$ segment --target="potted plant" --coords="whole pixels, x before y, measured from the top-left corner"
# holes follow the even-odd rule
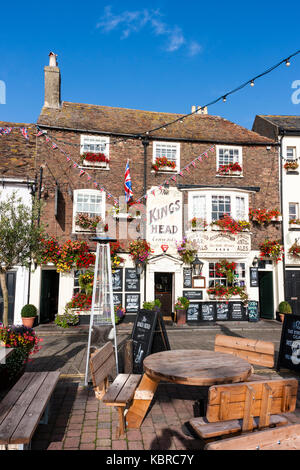
[[[72,326],[78,325],[79,321],[79,317],[76,313],[72,311],[66,306],[65,309],[64,313],[60,315],[58,314],[56,315],[55,320],[55,324],[60,327],[64,328],[68,328]]]
[[[201,218],[193,217],[189,223],[190,227],[191,227],[192,231],[201,230],[206,230],[207,225],[208,225],[205,219],[203,218]]]
[[[178,297],[177,301],[174,306],[176,318],[175,317],[176,322],[178,325],[182,325],[186,323],[186,313],[189,306],[189,300],[185,297]]]
[[[300,165],[296,162],[298,161],[293,160],[291,161],[287,161],[284,165],[284,169],[288,170],[286,171],[290,171],[297,170],[299,166]]]
[[[25,304],[27,305],[24,305],[21,311],[21,314],[23,325],[28,328],[32,328],[36,317],[37,317],[37,309],[34,305],[30,304]]]
[[[153,300],[155,301],[148,302],[150,301],[145,301],[143,304],[143,309],[153,311],[159,311],[161,307],[161,301],[158,299]]]
[[[121,305],[116,305],[114,306],[115,320],[115,324],[117,324],[121,322],[124,318],[126,314],[126,312],[125,308],[122,308]]]
[[[282,259],[281,257],[283,253],[283,248],[279,241],[275,240],[270,240],[266,239],[260,246],[260,258],[263,259],[264,257],[271,258],[277,263]]]
[[[289,255],[295,258],[300,257],[300,246],[296,240],[289,249],[288,254],[289,252]]]
[[[281,301],[278,307],[278,314],[281,321],[283,324],[284,319],[284,315],[287,314],[292,314],[292,309],[290,305],[287,301]]]

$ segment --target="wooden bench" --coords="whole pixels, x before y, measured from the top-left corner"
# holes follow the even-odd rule
[[[48,420],[49,401],[59,378],[60,372],[25,372],[0,403],[0,448],[5,449],[18,449],[22,450],[26,447],[30,447],[30,443],[37,426],[40,422],[46,424]]]
[[[230,434],[251,431],[256,428],[260,429],[272,426],[282,426],[287,424],[287,419],[282,416],[278,416],[278,414],[295,411],[298,385],[297,379],[282,379],[265,381],[267,380],[213,386],[209,388],[207,412],[206,413],[206,418],[195,418],[190,421],[190,424],[196,433],[203,439],[209,439]]]
[[[125,409],[133,399],[135,391],[141,379],[141,375],[128,373],[126,374],[118,374],[113,383],[109,386],[109,376],[115,375],[115,357],[112,343],[108,342],[102,347],[91,355],[90,360],[90,367],[93,384],[96,397],[108,406],[113,406],[117,408],[119,415],[119,427],[117,431],[117,437],[125,433],[125,417],[124,415]]]
[[[214,350],[220,352],[228,353],[242,358],[251,364],[273,368],[274,366],[275,347],[273,343],[264,341],[245,338],[235,337],[217,334],[215,340]]]
[[[206,444],[205,450],[300,450],[300,424],[294,424],[280,428],[270,429],[252,433],[251,435],[248,434],[221,440]]]

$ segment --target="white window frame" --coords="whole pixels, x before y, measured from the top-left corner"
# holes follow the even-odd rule
[[[155,141],[153,143],[153,156],[152,161],[154,164],[157,157],[157,147],[161,145],[165,145],[175,147],[176,149],[176,166],[173,171],[172,169],[169,170],[158,170],[161,172],[168,171],[179,172],[180,170],[180,143],[173,142]]]
[[[216,283],[224,286],[228,286],[228,282],[226,277],[217,276],[215,272],[216,270],[216,264],[220,262],[221,261],[209,261],[208,267],[209,271],[208,276],[208,288],[215,287]],[[228,259],[229,263],[234,261],[236,264],[236,268],[234,272],[234,273],[240,275],[236,279],[233,285],[241,287],[246,286],[246,279],[247,273],[246,266],[246,262],[242,261],[242,262]],[[211,269],[211,265],[213,265],[213,271],[214,275],[212,278],[210,275]],[[243,278],[242,274],[244,274]]]
[[[233,160],[232,164],[233,163],[238,162],[242,169],[242,171],[240,175],[223,175],[217,174],[217,176],[224,177],[229,177],[227,176],[234,177],[241,177],[243,174],[243,159],[242,150],[243,150],[241,146],[216,145],[216,172],[218,173],[220,166],[224,165],[224,163],[220,163],[220,150],[233,150],[238,151],[238,155],[237,160]],[[230,161],[227,163],[231,163]]]
[[[99,213],[104,223],[105,219],[105,205],[106,201],[105,192],[100,192],[99,190],[87,189],[77,189],[79,190],[74,190],[73,195],[73,210],[72,231],[74,233],[91,233],[87,230],[83,230],[85,229],[79,230],[75,224],[75,220],[77,212],[77,198],[78,194],[86,194],[90,196],[92,195],[95,196],[101,196],[101,209]]]
[[[294,161],[296,158],[296,146],[287,146],[286,149],[286,160],[289,161]],[[292,150],[293,155],[292,156],[291,158],[288,154],[288,150]]]
[[[198,217],[194,211],[193,197],[198,196],[205,196],[205,205],[206,221],[209,225],[212,221],[212,196],[230,196],[231,212],[231,217],[235,220],[242,220],[237,217],[237,198],[244,198],[245,212],[243,221],[249,221],[249,194],[240,190],[234,190],[231,188],[227,190],[205,189],[192,191],[188,191],[188,220],[190,220],[194,217]]]
[[[299,203],[293,202],[289,202],[288,210],[289,220],[299,219]],[[295,217],[291,217],[290,206],[293,204],[295,207]]]
[[[84,144],[88,145],[87,140],[90,140],[90,145],[98,145],[103,146],[103,150],[98,151],[105,154],[107,158],[110,158],[110,138],[107,136],[98,136],[86,134],[81,134],[80,139],[80,153],[81,155],[85,153],[90,151],[92,153],[93,151],[84,149]],[[109,163],[106,163],[105,166],[99,163],[95,162],[89,162],[89,164],[82,165],[83,168],[87,168],[109,170]],[[95,152],[93,153],[97,153],[99,152]]]

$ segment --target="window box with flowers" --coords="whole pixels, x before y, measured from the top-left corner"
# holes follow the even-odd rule
[[[92,216],[87,213],[78,213],[76,214],[75,223],[75,230],[77,231],[92,232],[96,232],[97,227],[99,227],[99,225],[103,228],[104,232],[108,232],[108,225],[106,224],[102,221],[102,217],[97,215],[93,216]]]
[[[235,221],[230,215],[226,214],[224,214],[224,215],[221,219],[214,221],[210,224],[213,231],[214,230],[222,230],[231,232],[232,234],[236,234],[244,231],[248,231],[250,228],[250,223],[244,220]]]
[[[235,163],[229,163],[225,165],[220,165],[218,170],[217,173],[220,176],[241,176],[242,174],[242,169],[241,165],[237,162],[233,162]]]
[[[297,161],[295,160],[289,160],[291,161],[286,161],[285,165],[284,163],[284,168],[287,172],[287,173],[296,171],[298,169],[299,165]]]
[[[81,165],[85,167],[97,168],[108,169],[109,167],[109,158],[103,153],[98,153],[86,152],[81,155]]]
[[[300,246],[296,240],[290,248],[288,252],[290,256],[294,257],[295,258],[299,258],[300,256]]]
[[[260,253],[259,255],[261,260],[264,258],[270,258],[276,262],[277,263],[282,260],[283,251],[283,247],[278,240],[270,240],[266,239],[260,246]]]
[[[277,209],[273,209],[269,210],[263,209],[257,208],[259,209],[254,209],[250,208],[249,211],[249,218],[252,223],[255,223],[259,225],[267,225],[272,222],[280,222],[282,219],[282,217],[279,210]]]
[[[190,227],[192,231],[207,230],[207,227],[208,225],[205,219],[204,218],[200,218],[194,217],[189,221],[189,227]]]
[[[289,229],[293,229],[300,230],[300,219],[290,219],[289,222]]]
[[[207,291],[208,295],[211,300],[223,300],[228,301],[230,298],[235,297],[240,297],[240,298],[244,304],[247,304],[248,300],[248,294],[247,294],[245,286],[226,286],[218,284],[217,283],[214,287],[210,287]]]
[[[172,172],[176,171],[176,162],[171,160],[169,160],[165,157],[158,157],[152,165],[152,169],[157,173],[158,172]]]
[[[185,236],[182,241],[180,243],[176,243],[178,253],[182,260],[185,264],[191,264],[194,260],[199,248],[197,243],[194,241],[187,240]]]

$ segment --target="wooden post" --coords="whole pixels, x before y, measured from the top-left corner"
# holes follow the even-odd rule
[[[133,372],[133,341],[134,340],[130,339],[126,341],[124,348],[124,373],[125,373],[129,374]]]

